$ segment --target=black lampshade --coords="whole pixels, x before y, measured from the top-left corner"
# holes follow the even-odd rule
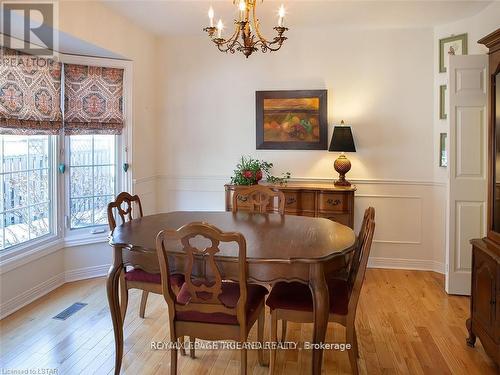
[[[356,152],[356,150],[352,133],[350,126],[335,126],[332,137],[329,147],[328,151],[351,152]]]

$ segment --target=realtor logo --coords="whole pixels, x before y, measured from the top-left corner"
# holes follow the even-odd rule
[[[1,5],[1,26],[0,31],[3,35],[3,45],[9,48],[15,49],[28,54],[42,56],[52,56],[54,52],[57,48],[56,43],[57,31],[55,23],[57,19],[56,11],[57,4],[49,1],[32,1],[28,2],[20,1],[4,1]]]

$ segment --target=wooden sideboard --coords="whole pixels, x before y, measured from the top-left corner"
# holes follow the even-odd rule
[[[333,181],[330,183],[309,183],[289,182],[284,185],[280,185],[262,184],[273,189],[279,190],[283,192],[285,196],[285,214],[301,216],[322,217],[330,219],[353,228],[354,224],[354,195],[356,188],[354,185],[350,187],[335,187]],[[237,186],[227,184],[225,187],[225,205],[226,211],[232,211],[232,195]],[[239,207],[245,210],[245,197],[242,195]]]

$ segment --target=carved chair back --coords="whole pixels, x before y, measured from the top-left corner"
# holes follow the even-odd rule
[[[108,205],[107,212],[109,229],[112,231],[117,226],[116,221],[114,213],[114,209],[116,209],[117,214],[121,217],[122,224],[133,219],[133,205],[136,204],[138,208],[139,212],[139,217],[143,217],[143,212],[141,202],[138,195],[131,196],[128,192],[122,192],[116,197],[115,201],[109,203]]]
[[[268,208],[271,204],[273,210],[281,214],[284,214],[285,208],[285,197],[283,191],[275,190],[259,184],[246,187],[237,187],[234,192],[233,196],[232,209],[234,213],[239,210],[241,206],[241,202],[245,203],[245,206],[249,206],[249,211],[263,213],[268,212]],[[277,198],[278,201],[277,210],[274,206],[274,199]]]
[[[241,233],[233,232],[223,232],[215,226],[206,223],[194,222],[175,230],[166,229],[158,233],[156,240],[156,248],[161,272],[162,290],[169,309],[169,316],[171,320],[176,316],[176,312],[185,311],[208,313],[222,313],[236,316],[240,326],[246,327],[246,319],[245,308],[247,296],[247,281],[246,242],[244,237]],[[220,271],[215,258],[220,251],[221,243],[225,245],[223,251],[234,250],[238,258],[239,278],[239,297],[236,306],[227,306],[220,298],[222,292],[223,276]],[[190,297],[186,304],[179,303],[169,284],[170,277],[169,258],[174,254],[184,257],[185,281]],[[204,270],[204,275],[193,275],[194,268]],[[169,246],[179,249],[179,241],[182,251],[170,251]],[[195,263],[201,263],[201,267],[195,267]],[[211,245],[205,247],[207,240]]]
[[[370,207],[374,212],[367,217],[365,229],[362,234],[362,238],[359,239],[358,243],[358,247],[356,250],[351,267],[349,271],[348,280],[350,292],[349,305],[349,311],[356,311],[358,301],[365,275],[368,260],[372,244],[375,227],[374,214],[375,214],[374,209]]]
[[[375,218],[375,211],[373,207],[368,207],[365,211],[361,227],[358,236],[358,240],[361,241],[361,240],[364,236],[364,234],[367,229],[368,220],[374,220]]]

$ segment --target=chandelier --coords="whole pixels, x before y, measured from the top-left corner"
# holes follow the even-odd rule
[[[232,35],[228,39],[222,38],[222,31],[224,26],[220,18],[216,26],[214,26],[214,12],[211,6],[208,13],[210,21],[210,26],[204,29],[221,52],[229,52],[233,54],[237,51],[242,53],[248,58],[251,54],[259,49],[264,53],[270,51],[278,51],[287,37],[283,36],[284,32],[288,30],[284,25],[285,10],[283,5],[279,8],[278,15],[278,25],[273,28],[277,34],[272,40],[268,40],[261,34],[259,20],[256,16],[256,12],[257,0],[239,0],[238,6],[239,12],[239,19],[234,20],[235,29]],[[234,5],[237,0],[233,0]]]

